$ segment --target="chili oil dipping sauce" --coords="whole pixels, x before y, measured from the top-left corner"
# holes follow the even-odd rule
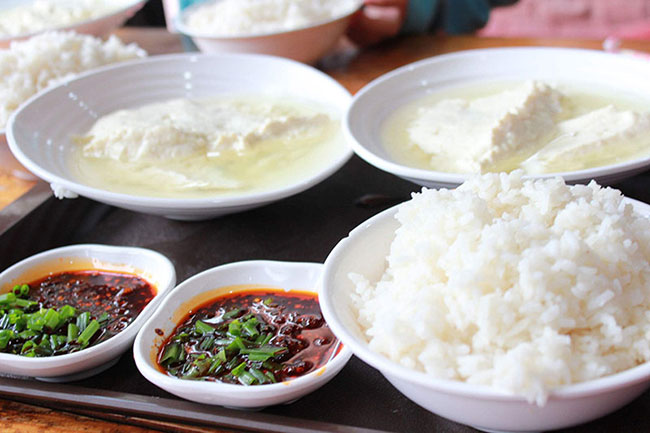
[[[254,385],[271,384],[293,379],[309,373],[324,365],[335,356],[340,346],[322,316],[316,293],[304,291],[285,291],[281,289],[256,287],[218,296],[193,308],[181,321],[159,349],[157,360],[158,368],[166,374],[183,379],[218,381],[231,384]]]
[[[320,313],[305,307],[304,294],[317,304],[316,291],[320,283],[323,265],[319,263],[260,260],[250,260],[225,264],[208,269],[183,281],[163,301],[137,335],[133,347],[134,360],[141,374],[153,384],[174,395],[194,402],[243,409],[257,409],[273,405],[292,402],[324,386],[344,368],[353,352],[338,341],[316,341],[329,326],[317,326]],[[291,325],[280,331],[285,335],[284,342],[264,319],[273,315],[266,311],[289,304],[302,305],[299,309],[305,318],[294,317],[293,321],[298,325],[290,332]],[[293,339],[293,347],[305,345],[310,349],[320,345],[323,353],[316,356],[304,356],[311,352],[303,348],[298,354],[302,359],[289,357]],[[229,300],[231,296],[252,294],[256,291],[262,291],[250,301],[236,305]],[[170,374],[159,365],[162,360],[178,374],[189,376],[185,380]],[[208,316],[202,317],[196,313],[220,300],[225,304],[213,306]],[[202,372],[227,377],[228,382],[198,374]],[[198,362],[185,365],[181,358],[191,355]],[[162,349],[168,343],[179,343],[176,349]],[[172,341],[181,326],[189,327],[178,334],[179,339]],[[298,296],[294,301],[284,302],[284,296]],[[252,305],[262,312],[246,312]],[[209,337],[214,338],[214,345],[208,350]],[[287,325],[287,321],[273,326],[280,329]],[[196,321],[189,322],[191,315],[196,315]],[[188,352],[183,351],[184,345],[188,344]],[[226,338],[218,336],[219,332],[224,333]],[[242,386],[249,381],[252,386]],[[297,371],[303,367],[302,375]]]
[[[4,324],[0,330],[8,330],[25,340],[13,345],[20,354],[0,350],[0,374],[33,377],[43,380],[60,382],[77,380],[92,376],[112,366],[132,345],[137,333],[175,285],[176,277],[174,266],[170,260],[158,252],[142,248],[93,244],[77,244],[45,251],[24,259],[0,272],[0,295],[6,304],[0,307],[4,311],[0,316],[9,315],[9,324]],[[145,282],[151,289],[150,293],[135,290]],[[5,337],[5,350],[11,345],[10,338]],[[14,328],[20,321],[24,327],[20,329]],[[100,290],[89,290],[96,285]],[[34,316],[17,318],[26,314]]]
[[[98,270],[80,270],[53,273],[34,281],[15,285],[11,291],[0,295],[0,352],[31,357],[46,357],[74,353],[112,338],[131,324],[144,308],[156,295],[156,288],[139,275]]]

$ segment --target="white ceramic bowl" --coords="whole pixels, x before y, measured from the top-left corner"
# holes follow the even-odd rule
[[[4,130],[0,130],[0,173],[4,172],[23,180],[31,181],[38,180],[34,176],[23,167],[15,158],[9,149],[6,137]]]
[[[121,26],[124,22],[135,14],[144,4],[146,0],[122,0],[121,5],[109,13],[95,18],[74,23],[66,26],[54,28],[49,28],[45,30],[6,37],[0,37],[0,48],[6,48],[14,40],[20,40],[28,38],[42,32],[52,30],[70,30],[79,33],[88,34],[101,37],[106,35],[116,28]],[[31,3],[35,0],[3,0],[1,9],[7,9]]]
[[[452,188],[464,182],[469,175],[409,167],[394,160],[382,145],[381,128],[386,118],[398,108],[412,101],[441,89],[480,82],[536,79],[554,82],[578,83],[582,86],[611,89],[636,99],[641,95],[650,101],[650,62],[626,56],[589,50],[562,48],[526,47],[471,50],[437,56],[410,64],[388,73],[369,83],[356,94],[344,120],[344,131],[354,151],[367,162],[382,170],[423,186]],[[529,176],[536,178],[546,178],[560,175],[569,183],[584,183],[594,178],[602,185],[611,184],[644,171],[650,166],[650,157],[618,164],[576,171]]]
[[[10,354],[0,353],[0,373],[15,375],[36,377],[43,380],[66,381],[82,379],[98,373],[111,366],[131,345],[138,331],[160,303],[163,298],[175,286],[176,278],[174,266],[165,256],[151,250],[139,248],[90,244],[80,244],[55,249],[36,254],[13,265],[0,273],[0,293],[9,292],[14,285],[37,280],[46,276],[50,273],[79,270],[101,270],[131,273],[140,276],[157,288],[156,295],[128,327],[113,337],[101,343],[78,352],[53,357],[31,358]]]
[[[348,160],[352,153],[344,142],[332,150],[311,173],[283,187],[235,195],[185,199],[148,197],[114,192],[88,185],[74,176],[71,168],[74,145],[70,140],[70,135],[86,133],[98,117],[120,109],[181,97],[202,98],[219,95],[253,94],[283,96],[309,101],[331,108],[342,116],[351,98],[349,92],[334,80],[316,69],[294,61],[269,56],[238,54],[211,55],[181,54],[155,57],[108,66],[82,75],[66,83],[43,92],[28,101],[10,117],[7,127],[7,136],[11,151],[24,166],[37,176],[51,183],[54,189],[64,196],[82,195],[108,204],[141,212],[162,215],[176,219],[193,220],[204,219],[257,207],[303,191],[320,182],[336,171]]]
[[[237,36],[216,36],[217,29],[215,27],[215,34],[207,34],[193,30],[186,23],[186,17],[196,6],[185,9],[174,19],[174,26],[180,32],[190,37],[200,50],[207,53],[258,53],[285,57],[307,63],[313,63],[326,54],[332,49],[348,27],[351,17],[362,5],[359,1],[359,6],[342,16],[337,17],[325,22],[319,22],[313,25],[292,30],[272,33],[256,34]]]
[[[335,376],[345,365],[351,356],[350,350],[343,345],[337,355],[325,365],[305,375],[289,381],[273,384],[246,386],[216,382],[184,380],[166,375],[156,368],[156,359],[160,346],[190,309],[218,296],[228,293],[234,285],[259,285],[287,290],[316,291],[320,281],[322,264],[310,263],[263,261],[245,261],[219,266],[202,272],[180,284],[167,298],[153,316],[145,323],[134,344],[134,355],[137,367],[150,382],[171,393],[186,399],[202,403],[242,408],[256,408],[293,401],[319,388]],[[156,329],[163,330],[162,335],[156,334]]]
[[[348,277],[350,271],[363,275],[371,282],[377,282],[385,270],[386,260],[395,231],[399,224],[395,218],[396,206],[371,218],[356,228],[334,248],[326,260],[322,285],[319,296],[322,311],[326,320],[334,332],[355,355],[379,371],[404,395],[419,405],[440,416],[487,431],[507,431],[528,432],[558,429],[586,422],[607,414],[625,405],[643,393],[650,385],[650,363],[646,363],[623,372],[599,379],[563,387],[552,392],[545,406],[541,407],[527,402],[525,398],[511,395],[483,386],[473,385],[458,381],[436,379],[424,373],[406,368],[369,349],[367,342],[357,322],[350,296],[355,287]],[[650,205],[629,199],[639,212],[650,217]]]

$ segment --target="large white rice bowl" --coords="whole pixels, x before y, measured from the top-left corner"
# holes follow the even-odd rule
[[[650,368],[646,363],[650,358],[650,206],[623,198],[619,191],[594,184],[567,186],[560,178],[525,182],[520,172],[473,177],[455,190],[424,190],[411,200],[368,220],[342,241],[327,258],[321,300],[322,311],[338,337],[358,356],[380,370],[400,390],[425,408],[457,421],[487,429],[528,431],[566,427],[601,416],[627,403],[647,388]]]

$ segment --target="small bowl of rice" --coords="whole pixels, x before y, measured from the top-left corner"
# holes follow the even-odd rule
[[[12,41],[25,39],[45,31],[66,30],[97,36],[105,36],[135,14],[144,4],[145,0],[3,0],[0,9],[0,47],[8,47]]]
[[[460,423],[491,431],[538,431],[558,429],[584,423],[614,411],[633,400],[650,387],[650,257],[650,205],[626,198],[617,190],[595,184],[568,186],[561,178],[525,180],[521,171],[473,176],[455,190],[423,190],[408,201],[379,214],[357,227],[333,249],[326,261],[320,298],[322,313],[336,335],[362,360],[380,371],[401,393],[431,412]]]
[[[183,10],[175,19],[174,26],[180,32],[190,37],[201,51],[209,53],[256,53],[285,57],[306,63],[314,63],[334,48],[337,42],[346,30],[352,16],[363,4],[359,0],[210,0]]]

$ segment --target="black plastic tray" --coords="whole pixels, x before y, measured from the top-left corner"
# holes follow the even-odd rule
[[[301,194],[255,210],[200,222],[181,222],[119,209],[82,198],[62,201],[51,198],[0,236],[0,270],[28,256],[51,248],[78,243],[95,243],[147,247],[165,254],[175,265],[179,282],[203,270],[229,262],[256,259],[323,262],[336,243],[361,222],[392,205],[405,200],[421,187],[379,171],[354,156],[341,170],[321,184]],[[101,409],[113,412],[211,425],[250,431],[299,432],[304,431],[331,431],[340,432],[373,430],[397,432],[470,432],[474,429],[438,417],[409,401],[375,370],[353,357],[340,374],[322,388],[291,404],[270,407],[258,412],[248,412],[198,404],[182,400],[150,384],[136,369],[129,351],[110,369],[92,378],[65,384],[44,383],[31,379],[0,378],[0,395],[60,408],[71,407]],[[650,393],[646,394],[612,415],[566,431],[578,432],[649,431]],[[631,197],[650,203],[650,173],[646,172],[615,186]]]

